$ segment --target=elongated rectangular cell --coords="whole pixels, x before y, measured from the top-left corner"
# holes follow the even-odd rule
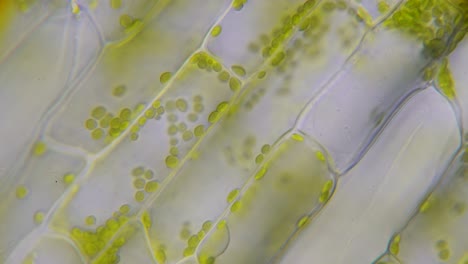
[[[198,257],[202,263],[208,259],[213,258],[220,263],[266,263],[271,261],[297,229],[307,224],[309,215],[324,199],[322,194],[324,186],[331,187],[333,183],[328,171],[327,163],[323,156],[321,148],[312,141],[298,134],[288,134],[276,147],[263,166],[259,167],[256,173],[245,186],[232,197],[232,203],[207,236],[201,243],[198,253]],[[224,236],[219,232],[226,232]]]
[[[465,226],[468,220],[467,208],[468,204],[468,171],[467,167],[468,159],[468,155],[465,145],[449,169],[433,191],[421,204],[418,214],[414,216],[405,228],[399,232],[399,242],[392,252],[401,263],[435,263],[439,262],[448,263],[466,263],[468,260],[468,231]]]
[[[14,5],[10,11],[13,16],[30,16],[32,28],[21,23],[9,25],[3,25],[7,28],[13,28],[19,32],[24,31],[29,32],[20,39],[15,39],[10,50],[5,53],[0,53],[0,82],[2,86],[0,90],[0,97],[3,101],[0,105],[0,118],[1,122],[0,137],[0,144],[7,147],[8,151],[1,151],[0,156],[0,178],[8,177],[7,172],[11,169],[15,160],[24,159],[26,149],[32,142],[32,137],[36,137],[42,126],[47,110],[63,92],[68,78],[68,73],[72,68],[72,61],[67,58],[67,53],[71,53],[74,46],[73,37],[70,33],[74,27],[70,20],[71,15],[64,11],[47,13],[44,17],[39,15],[43,10],[39,4],[31,6],[32,10],[26,14],[21,14]],[[0,42],[9,41],[2,39],[9,36],[0,36]],[[1,12],[8,12],[1,9],[0,16],[3,20]],[[3,48],[0,52],[4,52]]]
[[[438,95],[434,88],[427,88],[407,101],[393,118],[365,156],[353,169],[340,177],[335,192],[328,203],[308,228],[303,231],[287,250],[281,263],[370,263],[385,251],[392,236],[402,228],[417,210],[420,203],[425,197],[429,188],[438,181],[461,141],[452,109],[446,100]],[[336,254],[337,249],[340,253]]]
[[[41,233],[38,229],[49,222],[50,215],[48,213],[58,200],[62,199],[65,194],[73,183],[77,175],[83,168],[85,164],[83,160],[79,157],[69,155],[55,151],[48,146],[41,143],[36,146],[35,151],[27,160],[23,168],[18,171],[13,175],[15,181],[9,185],[7,189],[3,189],[7,186],[1,186],[0,193],[1,202],[0,207],[0,262],[4,263],[9,254],[19,251],[24,248],[23,241],[33,241],[40,238]]]
[[[136,123],[141,111],[150,105],[154,99],[163,93],[169,77],[177,72],[182,66],[200,47],[205,35],[209,33],[211,25],[211,17],[217,15],[228,7],[227,2],[219,1],[179,1],[159,1],[151,8],[152,16],[146,17],[146,10],[139,10],[143,13],[133,14],[132,30],[126,32],[125,37],[115,42],[108,42],[91,67],[84,68],[80,74],[79,82],[70,83],[73,87],[74,92],[67,98],[60,103],[66,106],[54,112],[54,116],[47,128],[47,135],[57,141],[84,149],[93,154],[98,152],[116,140],[120,139],[130,124]],[[123,119],[119,116],[122,110],[128,108],[135,114]],[[90,19],[87,9],[83,9],[83,19]],[[82,38],[97,38],[93,35],[87,35]],[[205,16],[199,17],[202,8]],[[122,121],[112,123],[113,119]],[[113,21],[118,25],[120,21]],[[92,24],[95,28],[99,26]]]
[[[323,91],[311,104],[300,119],[299,127],[306,133],[318,139],[327,149],[334,158],[338,171],[346,171],[355,163],[380,127],[382,121],[391,114],[399,100],[422,85],[419,81],[420,72],[428,61],[422,56],[419,44],[399,37],[398,33],[381,28],[376,28],[367,34],[357,52],[340,71],[335,78],[331,79]],[[387,49],[390,45],[393,49]]]
[[[459,151],[450,167],[434,188],[431,193],[421,204],[419,210],[403,229],[399,231],[399,243],[395,244],[391,253],[401,263],[454,263],[461,264],[468,263],[468,253],[466,245],[468,245],[466,224],[468,220],[466,211],[468,204],[468,176],[467,169],[468,158],[466,141]],[[467,80],[468,42],[466,39],[458,44],[458,48],[448,57],[448,61],[442,62],[445,67],[440,70],[437,84],[440,88],[450,86],[455,88],[457,99],[454,103],[455,116],[462,122],[465,142],[467,138],[466,131],[467,117],[466,113],[468,96],[466,88]]]
[[[219,81],[215,72],[208,72],[197,67],[191,63],[179,70],[179,74],[171,78],[171,82],[156,100],[147,109],[135,114],[130,109],[125,108],[120,111],[120,116],[124,121],[126,116],[140,114],[135,125],[127,128],[128,132],[123,140],[109,151],[101,154],[95,162],[93,167],[83,175],[79,186],[79,190],[60,215],[70,219],[69,226],[60,228],[70,229],[76,225],[81,225],[86,217],[91,215],[95,217],[99,225],[110,217],[114,210],[125,204],[130,205],[133,211],[139,211],[145,203],[149,202],[162,184],[186,158],[192,148],[203,136],[207,128],[211,125],[209,118],[212,112],[216,110],[219,105],[227,104],[233,95],[227,83]]]
[[[283,133],[282,128],[285,123],[263,122],[254,123],[257,118],[265,118],[264,109],[268,109],[268,102],[261,98],[256,106],[248,111],[241,105],[235,112],[229,112],[229,106],[223,106],[224,110],[218,113],[226,117],[212,124],[202,133],[197,135],[201,143],[193,149],[188,155],[179,157],[180,166],[175,169],[176,174],[169,176],[160,187],[161,193],[156,195],[155,200],[148,204],[148,212],[151,217],[151,226],[148,231],[155,252],[163,251],[169,262],[191,256],[195,251],[196,246],[203,237],[209,227],[229,205],[232,201],[233,197],[246,182],[253,177],[255,171],[276,149],[274,144]],[[243,128],[243,124],[252,124],[251,128]],[[274,117],[277,111],[273,111],[270,118]],[[266,137],[257,137],[258,133]],[[211,166],[206,166],[207,161]],[[265,93],[275,92],[272,90]]]

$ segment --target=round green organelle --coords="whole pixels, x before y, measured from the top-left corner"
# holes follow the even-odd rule
[[[261,180],[265,175],[267,171],[267,168],[264,166],[262,166],[257,172],[255,175],[255,180]]]
[[[144,116],[148,119],[151,119],[155,117],[156,113],[156,112],[153,108],[149,108],[151,109],[146,110],[144,115],[146,115]]]
[[[157,108],[156,111],[158,115],[161,115],[165,113],[165,108],[162,106],[161,106]]]
[[[440,239],[442,240],[438,240],[435,244],[435,247],[440,250],[444,249],[448,247],[448,242],[446,240]]]
[[[228,203],[232,203],[238,196],[240,192],[240,190],[239,189],[235,189],[231,191],[228,195],[226,199],[226,200]]]
[[[135,21],[130,15],[124,14],[120,16],[119,21],[121,26],[126,29],[131,28]]]
[[[188,105],[186,100],[182,99],[177,99],[176,102],[176,108],[181,112],[186,112],[188,108]]]
[[[122,4],[122,0],[111,0],[110,2],[111,8],[116,9],[117,9],[121,8]]]
[[[131,132],[134,133],[138,133],[140,130],[140,126],[138,125],[133,125],[130,129]]]
[[[124,131],[129,127],[130,123],[129,121],[123,121],[122,123],[121,121],[119,128],[118,126],[118,130],[119,130],[121,131],[119,132]]]
[[[97,140],[102,139],[105,134],[104,130],[99,128],[94,130],[91,133],[91,135],[92,139]]]
[[[242,10],[242,9],[247,2],[247,0],[234,0],[232,3],[232,8],[233,6],[234,10],[238,11]]]
[[[154,254],[155,254],[155,257],[159,264],[160,263],[165,263],[167,258],[166,255],[165,250],[161,248],[160,248],[156,250]]]
[[[117,138],[120,134],[121,130],[120,132],[120,123],[118,127],[109,129],[108,134],[110,137],[111,138]]]
[[[29,194],[29,190],[26,186],[22,185],[18,185],[20,186],[17,186],[16,191],[16,198],[19,199],[23,199]]]
[[[145,179],[150,180],[154,177],[154,172],[151,170],[149,169],[145,171],[143,175]]]
[[[131,109],[127,108],[122,108],[124,109],[120,110],[119,116],[121,120],[128,121],[132,119],[132,113]]]
[[[217,106],[216,110],[221,113],[227,110],[229,106],[229,103],[225,101],[221,101],[223,102],[220,102]]]
[[[208,122],[212,124],[215,123],[216,123],[220,116],[220,113],[216,110],[212,112],[211,112],[208,117]]]
[[[218,79],[222,82],[226,82],[230,79],[230,75],[227,71],[223,70],[224,71],[219,72],[218,77]]]
[[[333,186],[333,182],[332,180],[328,180],[324,185],[322,189],[321,194],[319,198],[320,203],[321,202],[324,202],[328,200],[331,192],[331,190]]]
[[[193,109],[196,113],[200,113],[203,112],[204,108],[203,104],[199,102],[197,102],[193,105]]]
[[[170,154],[174,156],[177,156],[179,154],[179,150],[176,146],[172,146],[169,151]]]
[[[447,248],[440,250],[438,254],[439,259],[443,261],[447,261],[449,259],[450,255],[450,250]]]
[[[152,222],[151,217],[147,210],[143,211],[143,212],[141,216],[141,221],[146,229],[148,229],[152,226]]]
[[[255,163],[257,164],[261,164],[263,162],[264,158],[263,154],[258,154],[255,159]]]
[[[103,118],[107,112],[106,108],[103,106],[98,106],[91,110],[91,116],[95,119],[99,120]]]
[[[320,161],[325,161],[326,159],[324,154],[320,151],[316,151],[316,158]]]
[[[143,191],[136,191],[134,197],[135,201],[139,202],[143,202],[145,198],[145,192]]]
[[[266,74],[266,72],[264,71],[260,71],[257,76],[259,78],[257,79],[261,79],[265,78]]]
[[[95,225],[96,221],[96,217],[92,215],[88,216],[85,219],[85,223],[87,226],[91,226]]]
[[[165,72],[161,74],[160,77],[160,83],[163,84],[167,83],[171,78],[172,77],[172,73],[170,72]]]
[[[145,180],[143,179],[135,179],[133,183],[134,187],[137,189],[143,189],[145,185]]]
[[[240,80],[234,77],[231,77],[229,81],[229,85],[230,89],[234,92],[239,90],[241,86],[241,82],[239,81]]]
[[[193,134],[192,132],[188,130],[188,131],[183,132],[182,137],[184,141],[189,141],[193,138]]]
[[[139,136],[138,133],[131,133],[130,135],[130,139],[131,141],[135,141],[138,140]]]
[[[401,237],[402,236],[398,235],[394,237],[390,245],[389,249],[390,253],[391,253],[396,256],[397,255],[398,255],[400,249],[400,245]]]
[[[271,149],[271,146],[268,144],[266,144],[262,146],[261,149],[262,154],[266,154],[265,155],[269,153]]]
[[[119,86],[115,86],[112,91],[112,95],[116,97],[120,97],[124,96],[125,92],[126,94],[127,89],[125,85],[117,85]]]
[[[271,65],[277,67],[275,66],[279,66],[282,63],[286,56],[285,52],[281,51],[280,53],[279,51],[271,61]]]
[[[187,117],[187,119],[191,122],[196,122],[198,119],[198,115],[195,113],[189,113]]]
[[[170,139],[169,144],[172,146],[174,146],[178,144],[179,140],[176,138],[174,137]]]
[[[132,176],[133,176],[137,177],[142,176],[145,171],[145,168],[141,166],[139,166],[132,169]]]
[[[120,128],[121,123],[121,119],[119,117],[115,117],[111,119],[110,123],[110,127],[113,128]]]
[[[159,185],[160,184],[156,181],[149,181],[151,182],[147,182],[145,186],[145,190],[147,193],[151,193],[156,191]]]
[[[197,235],[194,235],[190,236],[187,242],[188,246],[194,247],[195,249],[196,245],[197,247],[200,241],[200,239]]]
[[[291,137],[293,140],[300,142],[304,141],[304,137],[302,135],[295,133],[293,133]]]
[[[110,113],[108,113],[100,120],[99,124],[101,128],[108,128],[110,125],[111,121],[113,117],[114,116]]]
[[[203,136],[203,135],[205,131],[205,129],[203,125],[199,125],[194,128],[194,133],[195,137],[199,137]]]
[[[155,100],[152,104],[152,108],[157,109],[160,107],[161,107],[161,101],[159,100]]]
[[[177,134],[178,130],[178,129],[177,125],[173,124],[169,126],[167,132],[168,130],[168,134],[170,135],[174,135]]]
[[[390,9],[390,5],[384,0],[379,0],[378,3],[378,11],[383,14],[384,13],[385,13]]]
[[[206,69],[208,68],[208,64],[206,60],[201,60],[199,61],[198,61],[197,65],[199,68],[200,69]]]
[[[174,155],[170,155],[166,157],[165,162],[165,163],[167,167],[172,169],[176,167],[177,167],[178,163],[179,163],[179,159],[175,156]]]
[[[212,222],[208,220],[209,221],[205,221],[202,226],[202,229],[206,232],[210,231],[210,230],[213,225],[213,223]]]
[[[75,175],[72,173],[66,173],[63,177],[63,182],[67,185],[69,185],[73,183],[75,179]]]
[[[242,204],[240,200],[235,201],[232,205],[231,204],[230,211],[233,213],[238,212],[241,208]]]
[[[244,77],[246,74],[246,70],[240,65],[232,65],[231,68],[233,72],[239,76]]]
[[[187,129],[187,125],[183,122],[182,122],[177,125],[179,126],[177,126],[179,131],[181,132],[185,132]]]
[[[142,116],[138,118],[137,122],[140,127],[142,127],[146,124],[147,120],[146,116]]]
[[[200,240],[200,241],[204,238],[206,234],[204,230],[200,230],[197,234],[197,235]]]
[[[47,145],[46,143],[42,141],[39,141],[34,144],[32,152],[33,154],[34,155],[39,157],[44,155],[47,150]]]
[[[211,34],[212,37],[216,37],[220,35],[222,31],[222,29],[221,25],[217,25],[212,29]]]
[[[134,115],[138,115],[139,114],[145,109],[146,105],[141,103],[137,104],[134,108]]]
[[[221,72],[222,68],[223,70],[222,65],[218,62],[214,62],[212,66],[213,71],[217,72]]]
[[[183,252],[183,257],[188,257],[194,254],[196,249],[196,247],[190,246],[186,248],[185,248]]]
[[[86,129],[91,130],[95,129],[96,128],[98,124],[96,120],[94,119],[88,119],[85,121],[85,125]]]

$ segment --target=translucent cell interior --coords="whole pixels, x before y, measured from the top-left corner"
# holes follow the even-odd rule
[[[33,252],[26,257],[22,262],[29,262],[33,261],[35,263],[49,263],[53,264],[66,263],[74,264],[83,263],[79,253],[73,246],[69,241],[65,240],[58,236],[50,235],[49,236],[45,236],[39,240],[35,247]]]
[[[302,234],[286,254],[284,264],[296,261],[304,264],[308,261],[320,263],[344,263],[348,261],[352,263],[370,263],[381,254],[382,248],[386,248],[390,237],[407,223],[407,217],[417,210],[428,189],[438,181],[460,143],[456,120],[453,116],[447,119],[453,112],[449,104],[433,90],[424,90],[405,102],[371,148],[355,167],[341,176],[333,196],[311,227]],[[334,254],[335,248],[342,248],[340,254]],[[322,239],[314,239],[317,235]]]
[[[165,264],[302,264],[311,263],[334,264],[468,264],[468,137],[466,132],[468,101],[468,2],[464,0],[13,0],[0,0],[0,189],[0,264],[89,264],[144,263]]]

